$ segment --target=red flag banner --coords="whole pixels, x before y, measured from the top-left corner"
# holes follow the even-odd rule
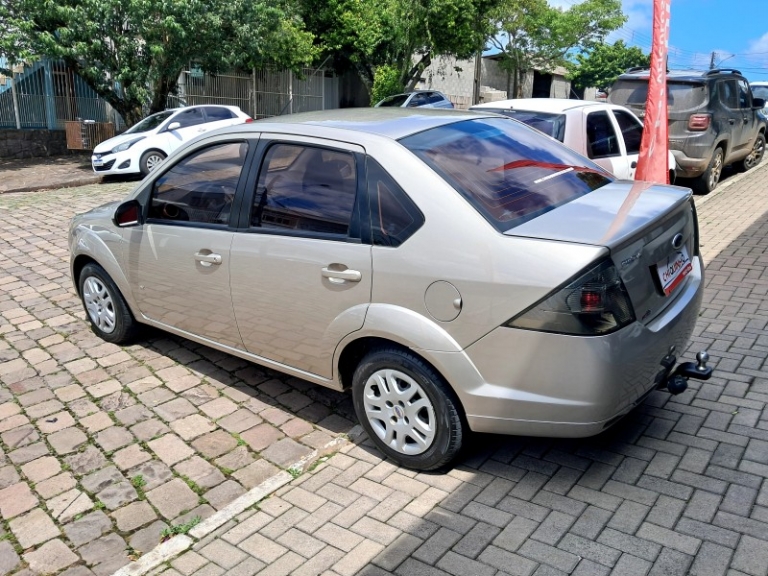
[[[657,183],[669,183],[668,154],[668,127],[666,74],[670,20],[671,0],[653,0],[653,33],[650,72],[644,127],[635,179]]]

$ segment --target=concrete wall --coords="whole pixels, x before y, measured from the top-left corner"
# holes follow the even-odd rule
[[[59,131],[39,130],[21,130],[12,129],[8,130],[0,130],[0,158],[11,159],[41,157],[52,156],[73,153],[67,149],[66,140],[66,134],[63,130]]]
[[[441,91],[453,100],[455,95],[459,100],[472,97],[475,65],[474,59],[466,60],[458,60],[452,57],[443,57],[435,59],[422,76],[422,81],[417,85],[417,89],[433,89]],[[488,88],[488,92],[497,91],[511,92],[511,82],[506,71],[502,70],[497,60],[489,57],[484,57],[482,61],[481,76],[481,94],[484,86]],[[556,69],[553,75],[550,97],[557,98],[567,98],[570,91],[570,82],[564,78],[565,69]],[[533,82],[534,74],[532,70],[527,72],[523,80],[523,97],[531,97],[533,89]]]

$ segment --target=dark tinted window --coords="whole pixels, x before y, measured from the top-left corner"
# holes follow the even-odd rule
[[[707,86],[700,83],[691,83],[668,81],[667,86],[667,96],[669,111],[684,111],[697,108],[705,103],[707,96]],[[648,82],[646,78],[636,80],[618,80],[612,87],[608,99],[611,103],[629,107],[635,110],[644,109],[647,100]]]
[[[368,158],[367,163],[368,191],[370,201],[373,243],[377,245],[397,247],[409,238],[424,222],[423,215],[412,201],[393,179],[375,160]]]
[[[412,99],[408,102],[407,107],[415,107],[422,106],[428,103],[427,95],[423,93],[418,93],[413,95]]]
[[[269,148],[260,173],[251,216],[251,225],[256,228],[301,231],[312,233],[347,235],[352,216],[356,192],[356,173],[354,157],[351,153],[292,144],[277,144]]]
[[[613,113],[619,125],[625,144],[627,154],[635,154],[639,153],[642,137],[643,125],[629,113],[619,110],[613,110]]]
[[[191,108],[183,111],[173,118],[171,122],[179,122],[182,128],[188,127],[204,123],[204,117],[202,108]]]
[[[613,178],[602,169],[559,143],[520,123],[505,118],[482,118],[453,123],[421,132],[400,141],[462,194],[493,225],[500,231],[507,230],[611,182]]]
[[[587,150],[589,158],[603,158],[621,155],[615,131],[612,123],[607,112],[602,111],[591,113],[587,116]]]
[[[173,114],[172,110],[151,115],[127,130],[126,133],[140,133],[152,130],[156,128],[161,124],[169,117]]]
[[[721,103],[727,107],[733,109],[737,109],[739,106],[738,88],[736,80],[727,80],[719,83],[720,99]]]
[[[503,114],[526,124],[562,142],[564,141],[565,128],[566,124],[566,116],[562,114],[545,113],[541,112],[519,110],[478,108],[478,110]]]
[[[235,116],[229,109],[221,107],[206,107],[205,112],[208,122],[212,122],[224,120],[228,120],[234,118]]]
[[[228,225],[232,203],[247,151],[247,143],[236,142],[213,146],[196,152],[179,162],[155,182],[149,209],[149,218],[167,221],[177,221]]]
[[[743,80],[739,80],[737,84],[739,93],[739,104],[740,108],[744,108],[751,109],[751,100],[749,88],[748,84]]]
[[[427,96],[427,103],[432,104],[439,103],[444,101],[444,97],[439,93],[433,92],[435,93],[429,93]]]
[[[379,103],[378,106],[383,107],[399,107],[403,105],[407,99],[409,95],[407,94],[401,94],[399,95],[391,96],[386,98]]]

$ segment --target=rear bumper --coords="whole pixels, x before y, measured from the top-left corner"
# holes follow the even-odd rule
[[[677,166],[677,177],[686,178],[692,178],[697,177],[704,173],[708,167],[711,160],[711,155],[701,158],[688,157],[683,151],[677,150],[672,150]]]
[[[462,381],[452,383],[463,404],[470,428],[475,431],[508,434],[559,437],[584,437],[599,433],[619,419],[645,398],[655,386],[654,379],[662,368],[660,364],[672,345],[681,353],[694,329],[703,293],[703,272],[700,258],[696,258],[694,267],[685,287],[663,313],[647,324],[638,322],[610,335],[599,337],[578,337],[506,328],[498,328],[460,353],[443,353],[437,363],[445,365],[448,355],[453,355],[454,373],[462,374]],[[472,366],[460,366],[462,358]]]

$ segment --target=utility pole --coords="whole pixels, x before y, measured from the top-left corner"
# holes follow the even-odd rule
[[[712,69],[716,68],[715,67],[715,63],[716,53],[714,50],[711,54],[710,64],[709,68]]]
[[[474,78],[473,87],[472,104],[475,105],[480,103],[480,88],[481,84],[482,64],[482,49],[477,54],[475,58],[475,63]]]

